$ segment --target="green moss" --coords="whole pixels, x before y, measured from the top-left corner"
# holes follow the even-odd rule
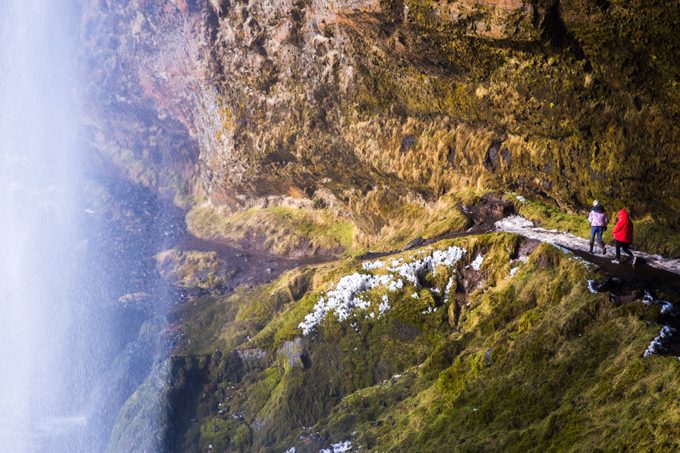
[[[216,252],[184,251],[169,249],[156,255],[156,267],[163,278],[178,286],[189,288],[214,289],[223,285],[234,276],[235,272],[231,269],[227,269],[225,263],[219,259]]]
[[[351,250],[354,242],[354,228],[351,223],[322,210],[295,208],[280,206],[264,208],[253,208],[234,214],[223,214],[208,204],[194,207],[186,216],[188,230],[198,237],[209,239],[226,239],[234,241],[241,241],[256,238],[267,249],[278,255],[284,256],[292,254],[341,254]]]
[[[658,328],[649,326],[637,317],[632,317],[607,304],[603,295],[590,295],[584,284],[588,271],[577,261],[548,246],[542,246],[534,252],[531,260],[518,275],[486,293],[478,293],[471,302],[475,316],[468,317],[462,328],[464,332],[477,332],[461,344],[461,336],[451,337],[451,348],[437,360],[435,370],[444,367],[434,382],[428,379],[432,375],[429,366],[404,395],[396,385],[381,384],[345,398],[320,426],[326,426],[333,439],[346,439],[355,431],[354,440],[364,447],[390,451],[425,450],[489,451],[533,449],[548,450],[629,448],[638,443],[652,448],[657,445],[676,446],[678,411],[674,408],[677,388],[669,389],[669,381],[678,382],[676,361],[665,359],[640,360],[641,353]],[[654,381],[663,397],[651,399],[646,391],[635,391],[642,385],[647,388]],[[344,429],[349,413],[354,414],[353,423]],[[633,408],[638,405],[645,407],[645,417]],[[431,359],[446,348],[439,346]]]

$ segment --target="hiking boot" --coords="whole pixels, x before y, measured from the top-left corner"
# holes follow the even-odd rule
[[[602,254],[605,255],[606,255],[607,251],[606,246],[602,245]]]
[[[611,261],[611,263],[616,264],[620,264],[620,261],[616,259],[615,259]]]
[[[593,249],[594,243],[592,242],[590,242],[589,253],[591,254],[593,253]]]

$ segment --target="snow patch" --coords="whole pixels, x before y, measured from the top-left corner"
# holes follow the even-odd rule
[[[527,219],[521,216],[516,215],[512,215],[500,220],[495,222],[495,226],[500,230],[507,231],[519,229],[520,230],[534,227],[534,223]]]
[[[587,283],[588,288],[590,293],[596,294],[599,293],[598,289],[596,288],[600,285],[594,280],[588,280]]]
[[[523,204],[527,202],[526,198],[520,195],[517,195],[515,198],[521,203]]]
[[[664,351],[665,349],[663,340],[672,336],[676,331],[675,329],[669,326],[663,326],[658,336],[654,338],[648,347],[644,352],[643,357],[648,357],[652,355],[657,354]]]
[[[414,292],[411,296],[411,298],[415,299],[419,299],[419,296],[417,292]]]
[[[387,295],[383,295],[382,300],[378,308],[378,312],[380,316],[384,314],[386,311],[390,309],[389,299],[388,299]]]
[[[459,247],[453,246],[443,250],[435,250],[429,255],[411,262],[404,262],[403,258],[392,261],[392,266],[387,269],[390,274],[376,275],[369,273],[354,273],[341,278],[335,288],[321,296],[313,308],[298,326],[302,331],[303,335],[309,335],[331,311],[339,322],[346,320],[355,309],[366,310],[371,306],[371,302],[365,299],[360,295],[377,287],[383,287],[392,292],[403,289],[405,280],[413,284],[416,288],[420,287],[420,279],[428,272],[436,273],[436,266],[441,265],[452,267],[465,255],[466,251]],[[390,308],[388,297],[384,295],[378,308],[379,316]],[[377,262],[364,263],[364,271],[367,263],[370,268],[378,268]],[[414,293],[416,299],[418,293]]]
[[[379,269],[385,267],[385,263],[382,261],[378,260],[376,261],[370,262],[366,262],[362,264],[362,268],[367,271],[370,270]]]
[[[673,316],[677,315],[673,311],[674,306],[671,302],[660,300],[655,300],[651,294],[646,290],[643,297],[643,303],[647,305],[661,305],[660,314],[670,314]]]
[[[436,274],[436,266],[443,265],[447,267],[451,267],[457,263],[466,253],[464,249],[456,246],[452,246],[445,250],[436,250],[431,254],[421,259],[405,263],[395,266],[393,260],[393,266],[387,269],[391,272],[397,273],[415,286],[420,287],[420,278],[430,271]]]
[[[476,271],[479,271],[483,262],[484,258],[481,254],[478,254],[474,261],[471,263],[471,267]]]
[[[352,444],[350,440],[346,440],[348,441],[341,442],[334,444],[332,444],[330,449],[321,449],[319,453],[345,453],[351,451]]]
[[[454,277],[450,277],[445,288],[444,303],[444,304],[448,303],[450,293],[453,287],[454,281]]]
[[[307,335],[312,332],[322,319],[330,312],[334,313],[339,322],[346,320],[355,308],[364,309],[364,310],[370,306],[370,302],[360,297],[358,294],[380,286],[390,288],[394,282],[392,275],[377,275],[355,273],[341,278],[337,285],[335,290],[330,291],[320,298],[312,310],[299,325],[303,332],[303,335]]]

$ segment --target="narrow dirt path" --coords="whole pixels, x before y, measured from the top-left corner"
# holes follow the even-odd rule
[[[551,230],[536,226],[529,220],[520,216],[512,215],[496,222],[496,230],[518,234],[528,238],[561,246],[575,252],[577,251],[585,253],[593,259],[586,259],[595,263],[600,267],[613,269],[620,268],[619,272],[624,272],[626,267],[631,267],[629,263],[624,262],[620,265],[613,264],[609,261],[615,258],[615,248],[607,246],[607,255],[593,254],[589,254],[589,241],[566,232]],[[680,276],[680,259],[672,259],[637,251],[633,251],[638,258],[635,269],[635,274],[647,266],[665,271]],[[601,260],[596,258],[607,258],[608,264]],[[676,278],[680,281],[680,277]]]
[[[602,281],[588,281],[589,289],[593,292],[608,292],[611,301],[617,305],[641,299],[645,304],[659,305],[660,310],[657,320],[661,327],[659,334],[650,344],[644,355],[659,354],[677,356],[680,360],[680,260],[667,258],[638,251],[633,251],[638,258],[635,266],[626,261],[618,264],[610,262],[615,256],[614,247],[607,247],[607,254],[589,253],[589,240],[556,230],[551,230],[536,226],[528,219],[518,216],[510,216],[496,222],[496,230],[517,234],[530,239],[552,244],[598,267],[602,274]]]

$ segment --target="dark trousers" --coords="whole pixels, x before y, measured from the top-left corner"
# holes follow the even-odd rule
[[[632,258],[634,257],[633,253],[629,250],[630,243],[627,243],[616,240],[616,260],[620,260],[620,253],[621,249]]]

